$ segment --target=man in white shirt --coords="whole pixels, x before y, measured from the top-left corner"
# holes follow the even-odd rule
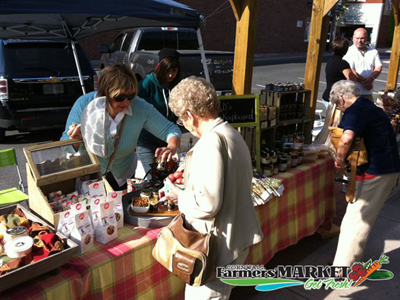
[[[362,96],[374,102],[372,94],[373,90],[373,82],[380,74],[382,70],[382,64],[379,57],[378,51],[370,46],[366,45],[367,39],[367,31],[363,28],[359,28],[354,31],[353,40],[353,45],[349,49],[347,53],[343,58],[345,60],[349,63],[351,68],[353,72],[357,78],[357,86],[359,87]]]

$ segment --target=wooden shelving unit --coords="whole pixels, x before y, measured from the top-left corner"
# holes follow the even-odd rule
[[[311,137],[312,123],[310,117],[310,110],[311,90],[296,90],[298,91],[278,92],[273,92],[269,91],[265,92],[267,95],[267,101],[269,105],[273,104],[277,109],[276,116],[276,125],[270,127],[260,126],[261,130],[261,139],[266,141],[268,148],[273,149],[275,148],[275,142],[283,133],[296,131],[304,134],[306,143],[311,143]]]

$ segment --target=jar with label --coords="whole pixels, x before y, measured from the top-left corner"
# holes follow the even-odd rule
[[[280,156],[278,160],[278,166],[279,172],[286,172],[287,170],[287,161],[288,161],[287,157],[283,156]]]
[[[291,167],[295,168],[296,166],[297,168],[298,162],[298,153],[294,151],[294,152],[291,153]]]
[[[286,155],[287,159],[287,169],[288,171],[291,167],[291,163],[292,157],[291,159],[291,154],[290,153]]]
[[[271,151],[271,156],[270,156],[271,158],[270,159],[272,164],[278,163],[277,162],[278,158],[276,153],[275,151]]]
[[[290,143],[285,143],[282,147],[282,151],[287,154],[290,154],[293,150],[292,144]]]
[[[301,150],[302,151],[297,151],[298,156],[297,161],[297,165],[301,165],[302,164],[303,156],[303,151]]]
[[[275,175],[279,174],[279,166],[278,162],[275,162],[273,165],[273,175]]]
[[[271,177],[273,175],[274,165],[270,164],[263,166],[263,173],[264,177]]]
[[[261,163],[267,165],[268,163],[269,165],[271,161],[270,160],[270,155],[268,151],[264,150],[262,150],[261,153]]]
[[[294,148],[293,146],[294,150],[300,151],[298,150],[303,150],[304,140],[304,135],[300,133],[301,134],[297,134],[294,139],[293,144],[294,142]]]

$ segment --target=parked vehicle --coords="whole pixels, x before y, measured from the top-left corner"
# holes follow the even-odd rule
[[[76,99],[83,94],[72,50],[71,44],[67,42],[35,40],[0,40],[0,142],[4,139],[6,130],[29,131],[39,129],[64,127],[69,112]],[[94,78],[96,74],[89,60],[80,46],[75,43],[86,93],[94,90]]]
[[[165,47],[172,48],[178,50],[181,56],[181,76],[184,78],[192,75],[204,77],[204,73],[200,53],[196,30],[189,28],[163,27],[144,27],[126,30],[120,33],[111,46],[105,45],[100,45],[100,52],[103,53],[101,60],[101,69],[111,64],[122,63],[131,67],[139,80],[143,79],[147,74],[154,70],[158,60],[158,52]],[[206,61],[211,81],[219,94],[230,94],[232,90],[232,86],[233,66],[234,56],[233,52],[213,51],[205,51]]]

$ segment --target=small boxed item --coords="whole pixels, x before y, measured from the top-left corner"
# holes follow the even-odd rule
[[[276,107],[269,106],[268,109],[268,120],[275,120],[276,118]]]
[[[114,212],[114,204],[113,200],[108,202],[100,203],[100,222],[97,223],[97,227],[95,227],[95,234],[96,240],[103,244],[106,244],[112,240],[116,239],[118,236],[117,221]]]
[[[29,198],[29,207],[47,221],[52,224],[57,228],[61,213],[70,207],[80,195],[71,200],[71,196],[76,195],[82,191],[84,186],[83,183],[87,181],[103,181],[104,185],[106,191],[114,191],[104,177],[104,180],[99,172],[100,165],[96,156],[88,151],[81,140],[71,140],[60,141],[26,147],[23,149],[27,160],[27,173]],[[53,196],[61,192],[62,197],[50,199],[49,195]],[[85,192],[89,193],[89,189],[85,189]],[[60,203],[52,203],[57,200]],[[68,197],[62,195],[70,195]]]
[[[75,224],[71,233],[71,238],[74,242],[78,244],[79,253],[82,254],[84,253],[93,247],[94,233],[91,221],[89,215],[89,211],[84,211],[79,213],[74,216],[74,220]]]
[[[268,120],[268,107],[265,105],[260,105],[259,108],[259,117],[260,121],[264,121]]]
[[[0,209],[0,216],[9,215],[14,213],[13,218],[15,223],[17,214],[24,221],[18,226],[11,228],[14,230],[7,230],[10,235],[5,243],[4,248],[9,259],[17,259],[26,255],[32,257],[33,262],[4,273],[0,276],[0,292],[21,284],[26,281],[40,276],[67,263],[68,261],[76,251],[78,246],[72,240],[68,239],[60,232],[55,232],[51,226],[22,206],[18,204]],[[40,228],[42,234],[45,225],[50,232],[42,236],[55,233],[59,239],[58,244],[62,240],[63,248],[55,247],[51,249],[50,254],[46,257],[41,257],[42,254],[32,247],[34,239],[28,234],[27,230],[23,230],[22,227],[26,228],[26,226],[31,227],[31,234]],[[21,213],[15,214],[17,208]],[[36,228],[32,222],[38,223]],[[5,265],[5,257],[2,257]],[[5,223],[0,221],[3,226]]]

